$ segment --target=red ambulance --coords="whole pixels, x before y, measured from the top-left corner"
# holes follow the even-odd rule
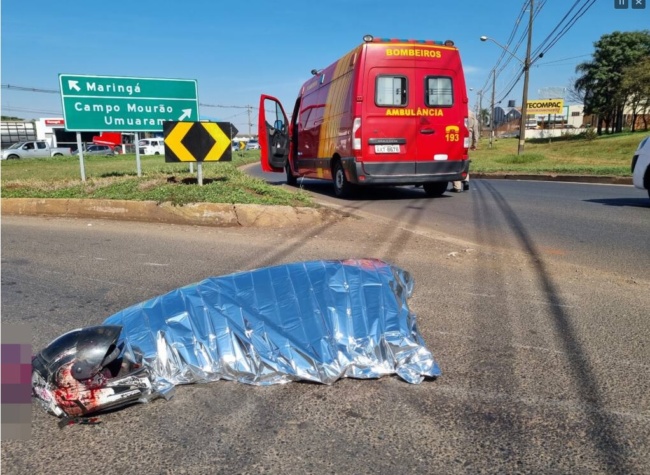
[[[450,181],[462,180],[467,177],[469,162],[468,100],[460,53],[451,40],[446,42],[374,38],[367,34],[362,44],[323,70],[312,70],[312,77],[302,86],[289,121],[281,103],[273,96],[261,95],[259,112],[259,137],[262,169],[268,172],[286,172],[287,184],[296,184],[298,177],[333,180],[336,196],[348,197],[356,186],[387,185],[422,185],[428,196],[440,196],[445,192]]]

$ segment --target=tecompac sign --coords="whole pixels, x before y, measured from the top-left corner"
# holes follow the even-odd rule
[[[66,129],[72,131],[162,132],[164,121],[198,121],[198,89],[196,80],[83,75],[59,74],[59,82]]]
[[[563,99],[544,99],[540,100],[535,100],[527,101],[527,106],[528,114],[557,114],[561,113],[564,106],[564,102]]]

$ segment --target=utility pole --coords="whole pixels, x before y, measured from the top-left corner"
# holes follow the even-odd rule
[[[484,91],[480,90],[477,92],[478,100],[478,101],[476,105],[476,113],[475,120],[477,121],[479,134],[478,133],[477,141],[481,138],[482,128],[483,128],[482,113],[482,100],[483,92]]]
[[[252,128],[251,116],[252,110],[252,106],[248,105],[247,107],[248,113],[248,133],[249,137],[252,137],[251,133],[252,133],[251,127]]]
[[[532,40],[533,20],[534,0],[530,0],[529,23],[527,43],[527,50],[524,65],[524,77],[523,94],[521,112],[520,128],[518,148],[518,155],[522,154],[524,150],[527,116],[527,107],[528,91],[531,49]]]
[[[496,71],[495,67],[492,72],[493,72],[492,93],[491,100],[490,123],[490,136],[489,147],[492,148],[493,141],[494,135],[494,126],[495,122],[494,117],[495,113],[495,93]]]

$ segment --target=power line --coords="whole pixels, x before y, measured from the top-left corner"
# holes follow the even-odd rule
[[[502,71],[512,59],[512,55],[506,55],[507,51],[506,50],[511,51],[511,44],[513,40],[520,25],[526,10],[526,6],[527,0],[523,3],[510,35],[506,42],[505,47],[497,61],[495,68],[499,67],[500,64],[504,57],[506,60],[501,69]],[[527,31],[527,27],[525,25],[523,34],[525,35]],[[516,53],[519,46],[518,45],[514,49]]]
[[[553,47],[571,28],[593,5],[596,0],[588,0],[588,2],[582,6],[580,11],[575,14],[570,21],[564,28],[552,41],[544,50],[542,50],[539,56],[540,57]]]
[[[580,5],[581,0],[576,0],[559,22],[534,51],[532,55],[531,65],[540,58],[556,44],[594,4],[596,0],[587,0]],[[523,75],[523,70],[504,87],[507,91],[498,102],[503,101],[510,93],[518,83]],[[515,48],[515,53],[523,41],[528,30],[525,30]],[[547,0],[543,0],[536,9],[535,16],[536,17]],[[497,73],[502,72],[512,59],[512,54]],[[564,61],[565,59],[544,63],[543,65]],[[582,55],[567,59],[572,59],[588,55]],[[529,2],[527,0],[524,5]]]
[[[508,50],[510,47],[510,45],[516,33],[519,28],[520,24],[526,9],[527,0],[523,4],[517,17],[514,24],[505,46]],[[501,62],[506,55],[506,51],[503,50],[497,60],[495,65],[486,79],[485,82],[481,88],[481,90],[485,90],[488,85],[490,81],[490,77],[492,76],[492,70],[495,70],[498,68]],[[509,60],[505,62],[507,64],[512,57],[508,56]],[[504,69],[502,68],[499,72],[500,72]]]
[[[566,19],[573,9],[579,4],[581,0],[575,0],[574,4],[570,8],[550,33],[546,37],[535,50],[535,53],[541,51],[544,46],[550,39],[553,34],[557,31],[560,26]]]
[[[249,105],[243,106],[215,104],[199,103],[199,107],[212,108],[237,109],[245,109],[248,116],[247,124],[250,134],[252,126],[256,124],[252,122],[251,117],[252,111],[259,108]],[[55,94],[60,94],[60,90],[47,89],[31,87],[11,85],[12,84],[1,84],[2,89],[12,90],[24,92]],[[7,107],[3,107],[4,110],[19,112],[40,113],[55,115],[59,114],[62,112],[57,112],[37,110],[16,108]],[[236,114],[234,117],[242,114]]]
[[[528,36],[528,29],[530,28],[530,24],[527,23],[514,49],[508,57],[508,59],[505,63],[497,73],[497,75],[503,71],[510,63],[516,55],[524,41]],[[536,20],[539,13],[542,9],[546,3],[546,0],[542,0],[537,6],[533,14],[533,21]],[[525,14],[526,10],[526,5],[529,0],[525,1],[522,10]],[[522,69],[523,67],[523,61],[522,63]]]
[[[584,57],[588,57],[593,56],[590,54],[583,54],[585,55],[581,55],[570,57],[564,58],[552,61],[542,62],[544,63],[539,63],[535,66],[545,66],[551,64],[558,63]]]
[[[240,112],[236,114],[228,116],[223,120],[229,120],[234,118],[239,117],[246,114],[247,112],[243,111],[245,112]]]
[[[507,59],[496,73],[497,76],[505,70],[505,68],[509,65],[513,58],[517,58],[516,54],[519,49],[528,35],[528,31],[530,27],[530,23],[524,23],[525,26],[514,48],[510,50],[510,44],[513,39],[530,2],[530,0],[525,0],[522,5],[521,9],[509,38],[494,68],[498,68],[503,57],[508,53]],[[523,63],[522,61],[521,68],[503,89],[509,89],[496,103],[502,102],[514,88],[525,72]],[[533,21],[539,15],[547,0],[543,0],[534,8],[533,15]],[[488,77],[482,89],[486,87],[489,77]]]
[[[533,55],[536,59],[541,57],[555,45],[593,5],[596,0],[586,0],[566,22],[566,24],[562,25],[567,18],[574,9],[579,4],[581,0],[576,0],[569,10],[556,26],[535,50]],[[561,28],[559,32],[553,37],[552,36],[559,28]]]
[[[496,102],[498,103],[502,102],[510,93],[518,83],[521,78],[524,74],[524,71],[522,70],[517,77],[516,77],[509,83],[507,84],[511,84],[511,85],[507,92],[503,94],[503,96]]]
[[[25,87],[21,86],[16,86],[8,84],[3,84],[0,86],[4,89],[9,89],[30,92],[47,93],[51,93],[58,94],[61,92],[58,90],[44,89]]]
[[[250,106],[249,105],[245,106],[224,105],[214,104],[199,103],[199,105],[203,107],[216,108],[231,108],[246,109],[250,109],[252,108],[257,109],[256,107]]]
[[[1,84],[2,89],[6,89],[27,92],[47,93],[56,94],[60,94],[59,90],[46,89],[30,87],[23,86],[19,86],[8,84]],[[257,107],[249,106],[226,105],[214,104],[199,103],[199,106],[203,107],[214,108],[226,108],[249,109],[258,109]]]
[[[24,112],[33,113],[45,114],[55,116],[60,115],[60,111],[55,112],[51,111],[42,110],[28,109],[23,108],[6,106],[2,106],[2,111]]]

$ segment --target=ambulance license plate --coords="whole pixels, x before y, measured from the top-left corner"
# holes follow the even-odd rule
[[[375,145],[375,153],[399,153],[400,151],[400,146],[398,145]]]

